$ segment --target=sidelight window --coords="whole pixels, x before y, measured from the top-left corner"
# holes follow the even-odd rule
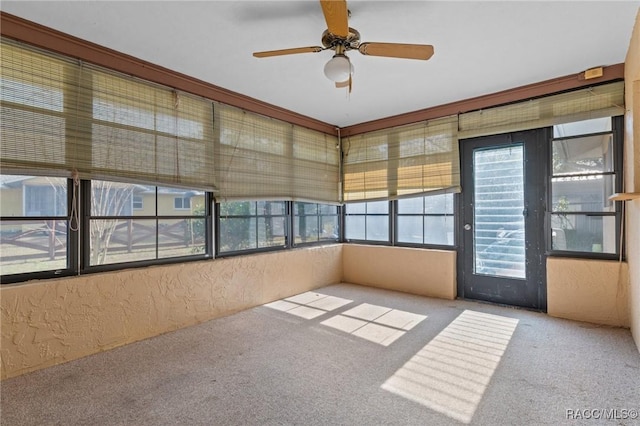
[[[608,198],[619,189],[621,176],[621,117],[603,118],[563,124],[554,126],[554,137],[551,143],[551,198],[549,218],[551,238],[551,250],[557,252],[574,252],[599,256],[603,254],[616,255],[619,251],[619,238],[620,208]]]

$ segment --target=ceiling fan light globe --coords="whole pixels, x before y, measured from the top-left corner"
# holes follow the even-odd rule
[[[347,57],[343,55],[336,55],[327,62],[324,68],[324,73],[327,78],[335,82],[341,82],[347,80],[349,76],[353,69],[352,65]]]

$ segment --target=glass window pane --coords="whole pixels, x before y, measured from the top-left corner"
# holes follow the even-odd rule
[[[233,202],[220,204],[220,252],[226,252],[255,249],[260,248],[286,246],[286,237],[288,232],[286,202],[282,201],[259,201],[257,202]],[[308,224],[313,216],[304,215]],[[293,208],[300,210],[302,202]],[[301,240],[301,236],[294,236],[295,241]],[[315,224],[316,236],[311,238],[317,239],[317,224]],[[296,233],[298,233],[299,223],[297,223]],[[313,230],[304,231],[312,234]],[[293,221],[298,222],[298,217]]]
[[[389,210],[389,202],[387,201],[379,201],[375,202],[367,202],[367,207],[366,205],[367,210],[367,214],[388,214]]]
[[[397,202],[398,210],[398,214],[423,214],[424,210],[424,197],[418,197],[414,198],[399,199]]]
[[[285,217],[258,217],[258,247],[262,247],[285,246]]]
[[[338,207],[334,205],[326,204],[319,204],[318,207],[319,209],[319,213],[325,215],[334,215],[338,214]]]
[[[158,258],[165,258],[183,256],[192,256],[201,254],[205,254],[206,249],[205,242],[205,218],[200,219],[184,219],[180,220],[172,219],[165,219],[159,220],[158,229]]]
[[[474,238],[475,273],[518,278],[525,278],[525,251],[523,210],[524,206],[524,189],[523,148],[521,144],[505,147],[474,151],[474,193],[475,199],[473,240]]]
[[[591,216],[576,214],[569,214],[563,215],[551,214],[552,249],[557,250],[562,250],[584,252],[611,253],[612,254],[616,253],[616,237],[615,216]]]
[[[158,187],[157,200],[159,216],[182,216],[187,215],[204,216],[205,212],[205,195],[204,191],[200,191],[188,189]]]
[[[339,237],[339,220],[338,216],[320,216],[321,224],[321,228],[319,236],[320,240],[337,240]]]
[[[195,216],[205,216],[206,214],[205,196],[205,192],[201,191],[194,191],[194,192],[190,199],[191,207],[191,214]]]
[[[421,197],[411,198],[398,200],[398,233],[397,238],[399,243],[431,244],[436,245],[453,245],[453,216],[443,216],[446,215],[453,215],[453,194],[444,194],[426,195]],[[401,216],[408,213],[415,214],[411,216]]]
[[[323,240],[335,240],[339,238],[338,233],[338,225],[337,206],[333,205],[296,202],[294,205],[294,233],[295,243],[299,244],[304,243],[315,242]]]
[[[557,138],[573,136],[596,133],[611,131],[612,129],[612,121],[610,117],[603,117],[605,118],[600,118],[575,122],[556,125],[554,125],[554,138]]]
[[[453,214],[453,194],[449,194],[442,194],[427,196],[424,197],[425,201],[425,214]]]
[[[362,214],[366,213],[366,203],[349,203],[345,205],[345,210],[346,214]]]
[[[454,216],[427,216],[425,219],[424,242],[425,244],[444,245],[454,245]]]
[[[365,216],[345,216],[345,234],[346,232],[345,239],[364,240],[366,236],[365,229]]]
[[[136,188],[135,184],[107,181],[93,180],[91,183],[91,215],[95,217],[114,216],[132,216],[133,195]],[[151,204],[153,207],[153,215],[155,215],[155,202]],[[152,197],[155,201],[155,196]]]
[[[295,238],[295,243],[300,243],[313,242],[318,240],[318,216],[299,215],[294,218]]]
[[[423,242],[423,222],[424,216],[398,216],[397,221],[398,225],[397,234],[398,242],[422,244]]]
[[[67,222],[63,220],[21,220],[17,221],[0,221],[0,262],[2,266],[2,274],[6,275],[44,271],[53,271],[67,268]]]
[[[257,204],[257,215],[283,215],[286,213],[285,206],[285,202],[259,201]]]
[[[298,202],[294,203],[294,215],[316,215],[318,211],[318,205],[314,203],[305,203]]]
[[[156,187],[152,186],[134,185],[131,201],[132,213],[133,216],[156,216]]]
[[[298,244],[310,243],[319,241],[320,239],[317,233],[309,233],[308,235],[304,236],[296,235],[295,238],[295,243]]]
[[[366,239],[372,241],[389,241],[389,220],[388,216],[366,216]]]
[[[553,175],[569,175],[610,172],[613,171],[614,160],[613,151],[613,138],[612,134],[601,135],[562,140],[554,140],[552,144],[552,171]]]
[[[220,217],[220,246],[219,251],[226,252],[251,249],[257,248],[256,235],[256,218],[228,218]]]
[[[256,203],[254,202],[242,201],[244,202],[232,202],[220,203],[220,217],[235,216],[247,216],[256,214]]]
[[[67,216],[67,179],[63,178],[19,175],[0,175],[0,196],[2,201],[0,214],[5,217],[28,216],[32,217],[45,216]]]
[[[127,262],[156,259],[156,221],[140,219],[91,219],[90,224],[90,266]]]
[[[615,177],[612,175],[594,175],[590,176],[568,177],[552,178],[552,208],[554,212],[573,212],[577,211],[594,212],[611,212],[615,211],[615,204],[607,198],[615,192]]]
[[[477,244],[477,247],[485,247],[476,254],[475,273],[518,278],[525,278],[525,249],[524,230],[516,230],[514,231],[500,231],[496,232],[496,236],[491,238],[485,237],[484,241],[489,243]],[[487,231],[483,234],[487,235]]]

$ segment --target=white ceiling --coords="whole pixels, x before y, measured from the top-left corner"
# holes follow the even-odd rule
[[[251,54],[256,51],[320,45],[320,37],[326,27],[320,6],[317,1],[51,1],[3,1],[0,8],[4,11],[251,97],[341,127],[426,108],[579,72],[592,67],[624,62],[640,1],[535,1],[474,1],[349,1],[350,26],[358,30],[364,41],[433,44],[436,54],[428,61],[363,56],[356,51],[348,53],[355,67],[353,91],[349,96],[345,89],[336,89],[323,74],[323,66],[331,57],[331,51],[258,59]]]

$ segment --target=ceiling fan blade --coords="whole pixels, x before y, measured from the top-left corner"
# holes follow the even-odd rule
[[[327,25],[328,31],[335,36],[346,38],[349,34],[348,21],[348,12],[346,0],[320,0],[323,12]]]
[[[312,46],[310,47],[305,47],[285,49],[268,51],[256,52],[252,53],[254,57],[261,58],[275,56],[304,53],[315,53],[319,52],[323,50],[323,48],[318,46]]]
[[[432,45],[409,44],[391,43],[382,43],[369,42],[360,44],[358,50],[364,55],[400,58],[413,59],[428,60],[433,55],[434,50]]]

